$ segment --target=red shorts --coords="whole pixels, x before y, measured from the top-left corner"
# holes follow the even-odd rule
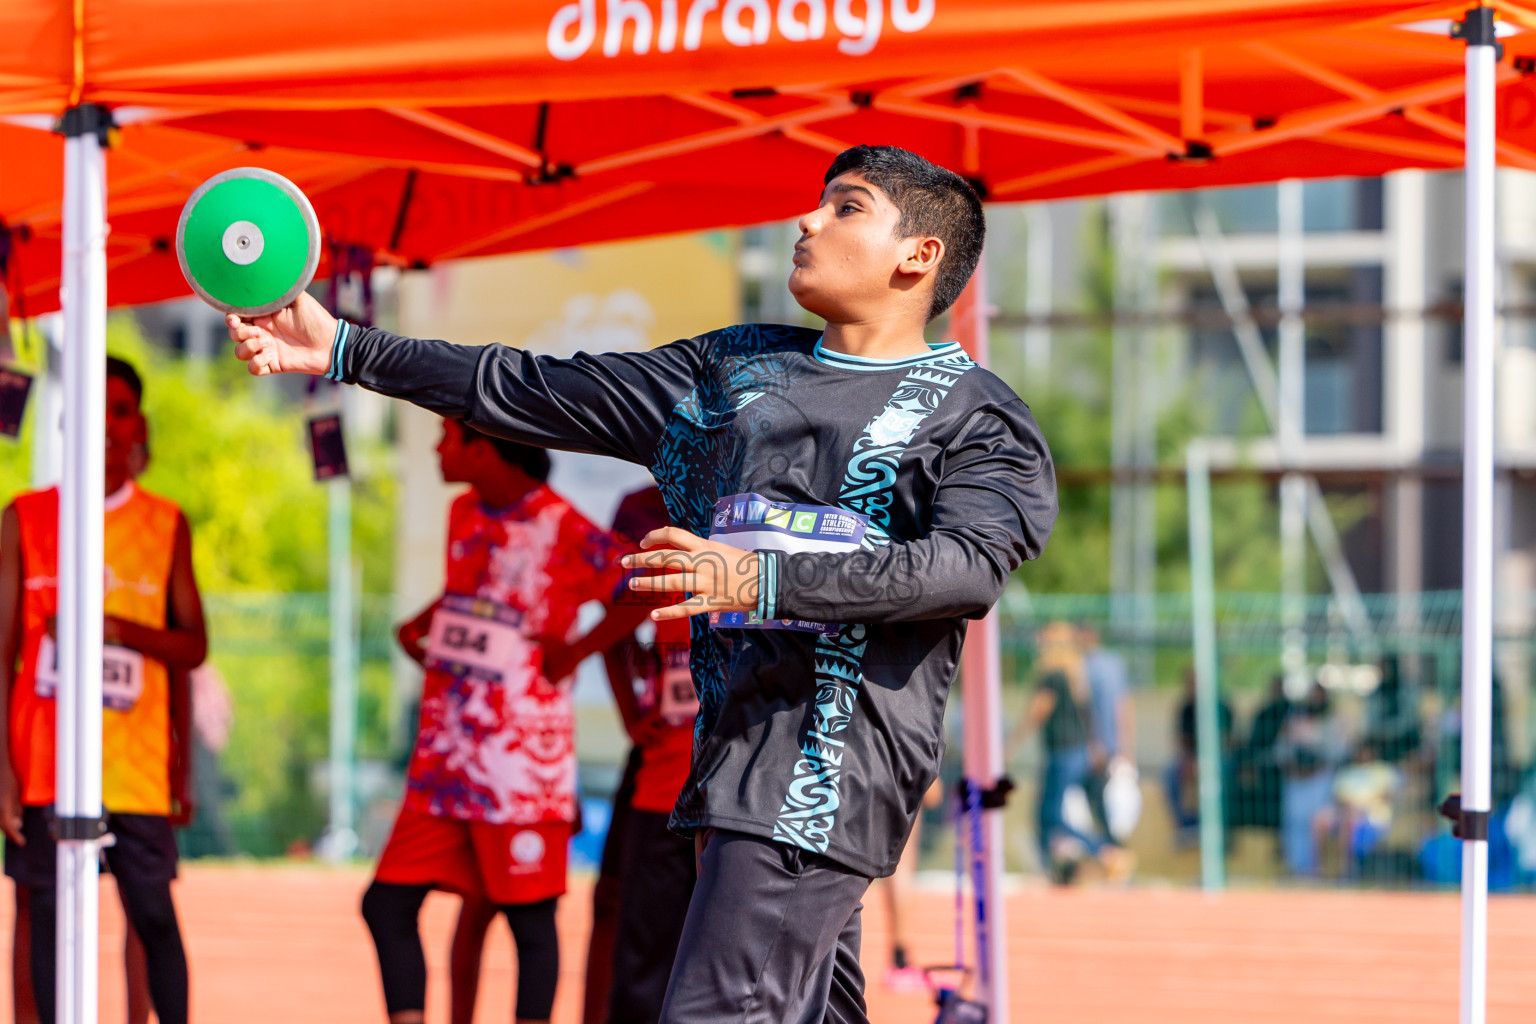
[[[481,896],[499,905],[536,903],[556,897],[566,892],[567,852],[573,829],[570,823],[496,824],[440,817],[402,809],[378,865],[375,877],[380,882],[413,885],[430,885],[463,895]]]

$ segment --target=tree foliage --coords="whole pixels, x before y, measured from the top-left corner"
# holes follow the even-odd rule
[[[108,351],[132,362],[145,380],[144,410],[149,421],[151,461],[142,485],[180,503],[193,533],[195,571],[210,608],[211,661],[223,674],[234,701],[234,725],[221,765],[227,799],[224,809],[241,851],[277,855],[293,840],[312,841],[323,819],[323,801],[310,771],[327,753],[329,667],[324,651],[324,600],[312,597],[328,587],[328,498],[326,486],[315,482],[308,447],[303,381],[250,378],[242,364],[227,356],[207,362],[189,361],[148,343],[127,315],[109,320]],[[365,595],[392,593],[396,483],[384,441],[348,438],[352,477],[352,549]],[[302,630],[280,615],[262,638],[228,636],[231,616],[219,613],[220,598],[236,595],[294,595],[287,603],[307,617]],[[360,752],[381,753],[389,743],[381,707],[389,688],[388,662],[376,657],[360,671]],[[20,440],[0,447],[0,498],[6,501],[30,485],[32,443],[39,407],[35,394]],[[35,344],[19,346],[24,367],[37,373]]]

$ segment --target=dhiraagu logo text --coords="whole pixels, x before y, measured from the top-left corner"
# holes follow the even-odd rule
[[[848,56],[861,56],[875,49],[886,21],[898,32],[915,33],[927,27],[934,18],[937,0],[573,0],[558,7],[549,23],[546,42],[550,56],[566,62],[585,57],[601,37],[600,52],[606,58],[618,57],[627,50],[638,57],[650,53],[653,43],[658,54],[672,53],[680,44],[685,52],[702,48],[707,26],[716,27],[727,43],[741,48],[768,44],[775,33],[784,41],[796,43],[825,39],[830,28],[840,36],[837,49]]]
[[[814,533],[818,514],[814,512],[797,512],[793,516],[790,528],[792,532],[805,533]]]

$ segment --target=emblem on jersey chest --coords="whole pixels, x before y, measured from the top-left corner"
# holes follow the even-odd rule
[[[910,411],[894,406],[888,406],[867,428],[866,433],[875,444],[882,447],[908,443],[918,427],[925,418],[925,413],[921,411]]]

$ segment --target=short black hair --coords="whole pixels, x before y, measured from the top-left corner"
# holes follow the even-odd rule
[[[142,401],[144,388],[142,379],[132,364],[120,357],[108,356],[106,360],[106,374],[108,378],[115,378],[120,380],[128,386],[135,396],[136,403],[142,406]]]
[[[962,177],[907,150],[891,146],[859,145],[839,153],[825,174],[824,184],[845,173],[855,172],[887,194],[901,214],[897,237],[930,236],[939,238],[945,245],[945,254],[939,266],[928,318],[932,320],[953,305],[967,284],[978,264],[985,240],[985,219],[980,196]]]
[[[507,464],[520,469],[532,478],[540,482],[547,482],[551,469],[551,460],[547,450],[487,434],[460,420],[458,423],[466,443],[479,439],[488,441],[495,449],[499,457]]]

